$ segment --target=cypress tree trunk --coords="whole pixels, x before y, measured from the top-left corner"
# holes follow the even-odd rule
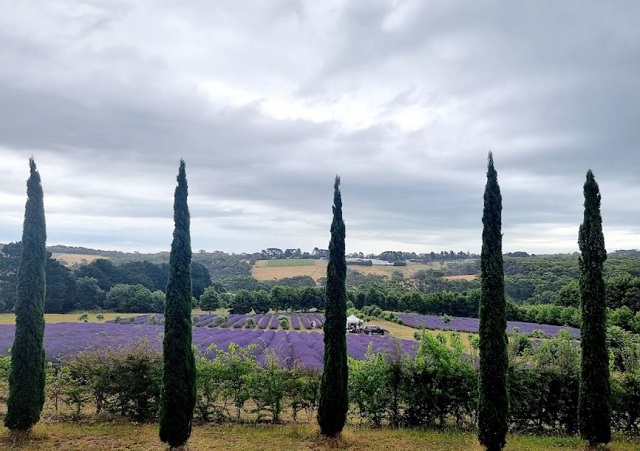
[[[506,303],[504,291],[504,274],[502,250],[501,216],[502,200],[491,152],[488,159],[487,181],[484,195],[483,226],[481,260],[481,296],[479,310],[479,352],[480,356],[479,375],[478,440],[489,451],[502,449],[505,445],[508,428],[508,418],[507,370],[508,364],[506,326]]]
[[[174,448],[185,444],[190,436],[196,396],[196,378],[195,361],[192,349],[192,335],[191,304],[192,292],[191,269],[190,217],[187,202],[188,189],[185,171],[185,162],[181,160],[175,193],[174,206],[174,219],[175,225],[170,256],[170,265],[165,304],[165,332],[163,344],[163,379],[160,414],[160,439]]]
[[[340,178],[336,176],[334,186],[333,217],[331,228],[331,237],[329,247],[329,259],[327,270],[324,334],[324,366],[321,382],[319,403],[317,417],[322,436],[335,437],[340,434],[344,426],[348,409],[348,377],[346,335],[346,290],[345,227],[342,215],[342,207],[341,194],[339,189]]]
[[[579,281],[580,301],[582,317],[581,332],[581,344],[582,352],[578,412],[580,432],[582,437],[592,445],[609,442],[611,438],[611,423],[609,357],[606,342],[606,308],[605,285],[603,277],[603,265],[607,256],[605,248],[600,209],[601,197],[593,173],[589,169],[584,187],[584,218],[579,230],[579,245],[581,252],[580,262],[581,275]]]
[[[17,289],[15,309],[16,317],[15,339],[11,351],[11,371],[9,377],[9,393],[7,403],[7,414],[4,421],[6,427],[15,431],[28,431],[39,421],[45,398],[45,357],[43,345],[44,327],[45,272],[46,256],[46,228],[41,181],[33,157],[29,160],[30,168],[30,176],[27,182],[27,197],[23,230],[21,256],[17,276]]]

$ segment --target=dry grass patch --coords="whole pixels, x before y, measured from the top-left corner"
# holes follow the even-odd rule
[[[263,450],[305,450],[322,451],[326,450],[371,451],[393,450],[414,451],[422,450],[441,451],[456,451],[461,450],[480,451],[475,434],[452,431],[437,432],[412,429],[373,429],[348,425],[340,438],[333,440],[320,437],[316,424],[295,424],[277,425],[265,424],[261,425],[211,425],[195,426],[187,449],[193,451],[222,449],[232,451]],[[2,449],[57,451],[104,451],[118,450],[141,451],[168,450],[167,446],[159,441],[157,424],[138,425],[129,423],[123,424],[102,423],[91,425],[64,423],[46,423],[40,422],[34,429],[30,437],[17,441],[6,430],[0,434],[0,445]],[[509,435],[507,441],[506,451],[546,451],[558,449],[569,450],[587,450],[583,441],[573,437],[549,437]],[[640,441],[618,439],[608,446],[609,451],[629,451],[639,449]]]
[[[67,266],[71,266],[81,264],[85,264],[90,263],[98,259],[108,259],[109,257],[99,255],[87,254],[81,254],[59,253],[53,253],[52,258],[56,259]]]
[[[447,276],[446,275],[445,280],[464,280],[471,281],[477,279],[477,276],[475,275],[456,275],[454,276]]]
[[[277,266],[273,267],[267,266],[269,261],[267,260],[259,260],[252,269],[251,274],[255,279],[260,281],[287,278],[287,277],[304,276],[306,275],[312,277],[316,282],[321,278],[326,276],[327,260],[315,260],[313,265],[297,266]]]

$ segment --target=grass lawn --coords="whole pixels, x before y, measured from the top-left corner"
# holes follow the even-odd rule
[[[188,445],[191,451],[220,449],[229,450],[327,450],[331,449],[350,450],[397,450],[410,451],[414,450],[447,451],[469,450],[482,451],[473,433],[424,431],[411,429],[378,429],[347,427],[339,440],[331,442],[319,440],[317,425],[306,424],[266,425],[207,425],[195,427]],[[157,424],[138,425],[129,423],[125,424],[100,423],[94,424],[52,423],[39,422],[30,438],[16,440],[6,429],[0,434],[0,448],[5,449],[55,451],[64,450],[93,450],[97,451],[116,450],[168,450],[167,446],[161,443],[158,438]],[[514,451],[583,450],[588,449],[581,440],[571,437],[509,435],[506,450]],[[619,441],[612,442],[607,449],[611,451],[628,451],[640,449],[640,441]]]

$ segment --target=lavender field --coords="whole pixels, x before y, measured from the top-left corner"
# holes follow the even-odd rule
[[[220,324],[216,323],[217,316],[209,314],[205,315],[194,315],[194,327],[216,327],[240,329],[246,327],[247,321],[251,318],[258,329],[267,330],[278,330],[278,319],[285,316],[289,321],[293,330],[312,330],[321,328],[324,321],[324,313],[281,313],[253,314],[231,314],[226,316],[226,322]],[[396,313],[406,326],[418,329],[422,328],[477,333],[479,320],[477,318],[451,317],[447,324],[442,316]],[[507,326],[508,333],[512,333],[514,328],[518,328],[520,333],[529,334],[536,330],[541,331],[548,337],[555,336],[560,330],[567,329],[576,338],[580,338],[580,331],[576,328],[567,328],[560,326],[513,321],[508,321]],[[134,324],[162,324],[164,320],[163,315],[158,314],[142,315],[135,318]]]
[[[318,332],[251,329],[195,327],[193,331],[193,343],[201,353],[213,359],[215,352],[206,352],[212,343],[220,349],[227,350],[231,342],[243,347],[253,344],[259,345],[254,352],[259,362],[263,362],[265,351],[270,350],[275,352],[283,366],[290,368],[297,362],[310,369],[321,369],[323,356],[323,335]],[[54,323],[46,325],[44,343],[47,361],[62,360],[83,350],[130,346],[142,339],[146,339],[152,348],[161,350],[163,333],[163,326],[159,324],[111,323]],[[394,344],[393,338],[351,334],[347,336],[348,355],[357,359],[363,358],[370,343],[374,352],[389,352]],[[0,355],[8,355],[14,338],[15,325],[0,325]],[[399,340],[403,352],[411,355],[415,354],[417,342],[406,340]]]
[[[414,328],[437,329],[476,333],[478,332],[479,320],[475,318],[451,317],[449,322],[445,322],[443,316],[411,314],[397,314],[406,326]],[[576,338],[580,338],[580,330],[576,328],[514,321],[507,321],[507,331],[510,335],[514,328],[518,328],[519,332],[525,334],[530,334],[535,330],[542,331],[546,337],[550,337],[554,336],[564,329],[569,330],[572,335]]]

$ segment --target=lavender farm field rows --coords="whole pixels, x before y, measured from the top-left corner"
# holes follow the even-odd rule
[[[259,321],[258,326],[259,329],[263,329],[263,330],[267,328],[271,320],[272,315],[270,313],[266,313],[263,318]]]
[[[475,318],[451,317],[448,323],[445,322],[443,317],[432,315],[404,314],[398,314],[397,316],[402,319],[403,323],[410,327],[419,328],[449,330],[476,333],[478,330],[479,319]],[[580,333],[579,329],[559,326],[513,321],[507,321],[507,332],[511,333],[514,328],[518,328],[520,333],[526,334],[530,334],[535,330],[540,330],[548,337],[554,336],[563,329],[567,329],[576,338],[580,338]]]
[[[274,351],[282,365],[291,368],[297,361],[310,369],[321,369],[324,349],[322,333],[316,332],[303,332],[250,329],[195,327],[193,331],[193,343],[206,357],[213,358],[217,349],[227,350],[231,343],[246,347],[254,343],[258,345],[254,352],[259,362],[263,362],[267,350]],[[52,323],[46,325],[44,342],[47,361],[54,361],[66,358],[84,350],[99,349],[130,346],[145,338],[153,349],[161,350],[164,327],[158,324],[79,323]],[[390,352],[394,346],[394,341],[390,337],[358,335],[349,334],[347,338],[348,354],[353,358],[362,359],[370,342],[374,352]],[[9,351],[14,339],[15,325],[0,325],[0,355],[9,355]],[[417,347],[417,342],[402,339],[399,343],[403,353],[414,355]],[[213,343],[215,349],[209,350]]]

